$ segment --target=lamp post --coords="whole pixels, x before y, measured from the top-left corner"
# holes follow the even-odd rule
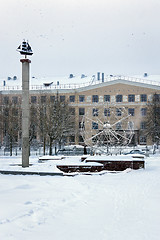
[[[28,58],[27,60],[27,55],[32,55],[33,53],[31,48],[27,41],[23,41],[21,45],[17,48],[17,51],[19,51],[21,55],[25,55],[25,58],[21,59],[20,61],[22,64],[22,167],[29,167],[29,111],[30,113],[29,102],[29,65],[31,62]]]

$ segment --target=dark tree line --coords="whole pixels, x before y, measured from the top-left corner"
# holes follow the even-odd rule
[[[160,139],[160,94],[157,94],[155,93],[152,98],[152,99],[148,104],[147,109],[146,126],[146,134],[152,141],[152,142],[157,144],[158,146]]]

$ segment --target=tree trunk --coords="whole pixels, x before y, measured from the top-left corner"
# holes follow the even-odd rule
[[[55,155],[57,155],[57,147],[55,143]]]
[[[12,156],[12,138],[10,138],[10,156]]]
[[[46,149],[46,137],[44,135],[43,142],[43,155],[45,155]]]
[[[50,140],[49,151],[49,155],[52,155],[52,147],[53,139],[51,137]]]
[[[29,157],[31,154],[31,150],[30,152],[31,146],[31,141],[29,144]]]

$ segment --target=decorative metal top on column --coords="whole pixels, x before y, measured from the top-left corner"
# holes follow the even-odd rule
[[[17,51],[19,51],[21,55],[25,55],[25,58],[21,59],[20,61],[22,64],[22,167],[29,167],[29,122],[30,124],[29,118],[30,120],[29,113],[29,63],[31,63],[31,62],[28,58],[27,60],[27,55],[32,55],[33,53],[31,47],[28,42],[27,42],[24,40],[21,45],[17,48]]]
[[[33,53],[33,52],[30,45],[29,45],[28,41],[26,41],[24,40],[21,45],[17,48],[17,51],[19,51],[21,55],[25,55],[25,58],[27,58],[27,55],[32,55]]]

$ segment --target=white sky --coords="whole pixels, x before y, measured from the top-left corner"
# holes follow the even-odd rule
[[[31,58],[32,62],[31,69],[32,76],[50,76],[76,74],[93,74],[99,71],[108,74],[122,74],[127,75],[140,74],[146,72],[150,74],[160,74],[160,39],[160,0],[42,0],[0,0],[0,36],[1,50],[0,67],[0,78],[10,76],[21,74],[20,56],[16,49],[23,39],[28,39],[35,54]]]

